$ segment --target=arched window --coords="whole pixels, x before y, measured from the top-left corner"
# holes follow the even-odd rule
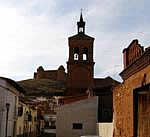
[[[82,52],[83,56],[83,60],[86,61],[88,60],[88,48],[83,48]]]
[[[80,27],[79,30],[79,32],[83,32],[83,27]]]
[[[74,55],[74,60],[79,60],[79,56],[76,52]]]
[[[74,60],[79,60],[79,48],[77,47],[73,49],[75,50],[73,51],[74,53]]]
[[[85,54],[83,54],[83,60],[87,60],[87,55]]]

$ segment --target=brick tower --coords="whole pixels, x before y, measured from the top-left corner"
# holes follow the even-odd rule
[[[94,68],[93,53],[93,48],[94,38],[91,37],[85,34],[85,23],[82,16],[82,13],[81,13],[79,22],[77,22],[77,34],[68,38],[69,50],[69,58],[67,64],[67,85],[68,93],[75,94],[82,93],[86,91],[88,87],[92,86],[93,82]]]

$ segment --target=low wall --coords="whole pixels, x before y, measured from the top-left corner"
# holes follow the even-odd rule
[[[103,137],[113,137],[113,123],[97,123],[97,135]]]

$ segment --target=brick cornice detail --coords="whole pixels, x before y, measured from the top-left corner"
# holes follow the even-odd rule
[[[140,57],[134,62],[121,72],[120,75],[123,80],[126,80],[127,79],[134,74],[143,69],[147,66],[150,65],[150,49],[149,49],[145,51],[141,57]]]

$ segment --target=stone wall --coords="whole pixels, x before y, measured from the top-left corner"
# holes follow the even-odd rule
[[[35,73],[35,74],[34,78],[38,80],[39,79],[46,79],[57,80],[57,70],[53,70],[49,71],[42,71]]]
[[[39,79],[48,79],[58,81],[56,80],[61,81],[66,81],[66,75],[64,67],[62,66],[59,67],[58,70],[44,70],[42,66],[41,66],[36,70],[38,71],[34,73],[34,79],[38,80]]]

